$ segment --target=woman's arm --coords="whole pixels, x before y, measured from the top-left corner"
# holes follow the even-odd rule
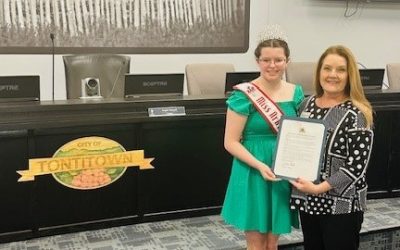
[[[340,142],[345,140],[345,148],[348,153],[344,163],[338,170],[337,172],[333,173],[323,182],[319,184],[313,184],[313,183],[300,178],[292,183],[297,189],[303,192],[313,194],[318,194],[326,192],[332,189],[338,194],[340,194],[348,187],[357,183],[361,178],[365,177],[366,170],[368,165],[373,141],[373,134],[372,130],[362,127],[356,127],[355,124],[365,124],[364,120],[360,119],[355,120],[351,119],[348,119],[348,126],[354,125],[354,128],[349,129],[341,135],[339,133],[335,133],[338,138],[335,138],[335,142],[327,153],[332,155],[337,148],[339,150],[341,146]]]
[[[330,183],[330,184],[336,193],[341,194],[349,185],[355,185],[360,179],[365,177],[366,172],[369,161],[372,148],[373,138],[373,132],[369,129],[357,128],[355,129],[350,129],[347,133],[347,147],[348,155],[345,160],[345,164],[335,173],[334,173],[325,180]]]

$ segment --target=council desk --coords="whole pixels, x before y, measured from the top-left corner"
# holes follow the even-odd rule
[[[0,241],[4,242],[75,231],[151,221],[214,214],[220,212],[230,171],[232,158],[224,149],[223,143],[226,107],[224,96],[185,96],[177,99],[155,100],[126,100],[122,99],[82,100],[0,103],[0,170],[1,206]],[[396,196],[400,187],[400,172],[395,163],[400,161],[400,93],[387,91],[368,95],[376,111],[375,142],[368,171],[369,195],[376,198]],[[162,108],[184,107],[185,115],[149,117],[149,108]],[[86,169],[75,169],[78,161],[100,165],[108,162],[112,167],[101,173]],[[128,162],[118,166],[118,158],[138,162],[127,168]],[[152,158],[152,169],[143,160]],[[145,154],[137,158],[131,156],[141,152]],[[59,170],[64,169],[68,174]]]

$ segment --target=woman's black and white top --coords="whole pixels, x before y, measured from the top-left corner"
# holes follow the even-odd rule
[[[311,96],[304,101],[300,112],[302,117],[308,117],[312,119],[324,120],[327,130],[327,137],[325,151],[323,156],[320,177],[320,182],[326,181],[331,185],[332,189],[328,192],[317,195],[306,195],[293,188],[291,199],[291,208],[315,215],[336,214],[341,214],[366,210],[366,197],[367,191],[366,172],[371,152],[373,141],[373,131],[366,127],[366,121],[364,116],[358,108],[354,106],[350,100],[330,108],[320,108],[315,104],[316,96]]]

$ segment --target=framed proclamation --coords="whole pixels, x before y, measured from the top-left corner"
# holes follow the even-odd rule
[[[282,117],[278,134],[277,145],[274,162],[272,168],[273,171],[278,178],[293,180],[300,177],[310,181],[314,181],[318,179],[321,163],[326,136],[326,125],[322,122],[324,121],[297,117]]]

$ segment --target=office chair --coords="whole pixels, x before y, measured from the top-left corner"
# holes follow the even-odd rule
[[[87,96],[85,95],[99,95],[105,98],[114,97],[124,97],[124,90],[125,74],[130,72],[130,57],[120,55],[108,54],[84,54],[82,55],[71,55],[63,56],[63,59],[65,68],[67,95],[67,99],[74,99]],[[84,93],[83,84],[87,85],[88,89],[87,93]]]
[[[305,93],[310,94],[314,92],[314,86],[313,86],[315,70],[316,70],[317,63],[311,62],[290,62],[287,67],[285,73],[286,77],[286,81],[292,83],[297,84],[301,84]]]
[[[216,94],[225,94],[225,83],[226,73],[235,71],[233,64],[225,63],[195,63],[186,65],[185,70],[187,82],[188,95],[193,95]]]
[[[387,74],[389,86],[389,89],[395,89],[399,90],[400,88],[400,63],[390,63],[386,65]]]

